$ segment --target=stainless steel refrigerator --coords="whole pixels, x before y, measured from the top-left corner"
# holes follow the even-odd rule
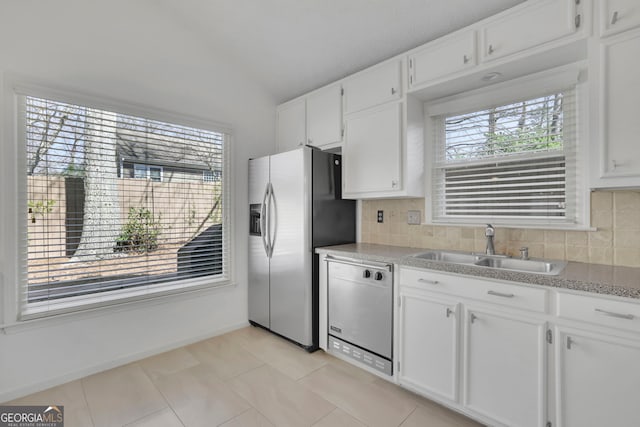
[[[341,199],[341,156],[308,147],[301,147],[294,150],[249,161],[249,203],[250,217],[249,238],[248,307],[250,324],[261,326],[298,344],[309,351],[318,349],[318,256],[314,253],[315,247],[355,242],[355,201]]]

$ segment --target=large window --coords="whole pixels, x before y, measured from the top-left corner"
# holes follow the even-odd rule
[[[19,133],[26,156],[24,193],[27,201],[23,240],[26,244],[26,258],[23,263],[24,282],[22,287],[21,311],[24,318],[104,304],[166,292],[175,292],[189,287],[228,283],[229,277],[229,260],[226,164],[228,138],[226,134],[30,96],[19,96]],[[220,180],[203,180],[203,176],[216,173]]]
[[[571,88],[463,112],[449,112],[432,117],[434,157],[432,183],[432,219],[436,222],[480,223],[489,221],[503,224],[526,225],[571,225],[578,221],[578,214],[576,130],[576,89]]]

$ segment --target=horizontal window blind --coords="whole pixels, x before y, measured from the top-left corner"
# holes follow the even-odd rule
[[[473,221],[496,220],[556,223],[573,223],[576,219],[576,113],[575,89],[571,89],[552,94],[463,114],[448,114],[433,118],[434,122],[435,159],[433,173],[433,220],[466,220]]]
[[[226,283],[229,279],[228,196],[226,175],[228,138],[225,134],[29,96],[20,96],[19,111],[26,152],[26,197],[28,204],[24,212],[26,249],[22,262],[24,272],[21,296],[22,317],[27,318],[83,308],[89,305],[112,304],[124,298],[140,298],[161,292],[174,292],[188,287]],[[219,180],[202,180],[206,175],[217,176]]]

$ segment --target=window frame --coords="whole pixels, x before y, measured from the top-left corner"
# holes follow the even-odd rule
[[[5,155],[0,158],[0,177],[5,184],[0,186],[0,197],[10,202],[0,205],[0,214],[5,219],[0,227],[0,306],[3,310],[0,319],[0,328],[82,313],[94,310],[117,310],[122,306],[130,304],[155,304],[158,298],[176,298],[180,295],[192,292],[209,292],[235,285],[236,271],[234,259],[235,250],[234,239],[234,202],[231,197],[235,184],[230,170],[233,166],[233,127],[194,116],[189,116],[141,105],[132,104],[96,94],[78,92],[74,89],[19,75],[7,73],[2,84],[0,95],[2,110],[0,116],[4,123],[3,131],[0,136]],[[227,276],[223,278],[203,277],[166,282],[154,287],[153,292],[145,292],[132,288],[95,294],[95,300],[85,297],[83,302],[74,304],[73,297],[69,298],[69,306],[53,311],[38,311],[30,314],[21,304],[26,286],[26,263],[27,243],[25,239],[27,224],[22,213],[27,211],[26,189],[27,179],[26,145],[24,141],[24,119],[18,112],[18,101],[20,96],[32,96],[135,116],[185,126],[223,133],[225,137],[223,180],[223,199],[226,206],[223,212],[223,220],[225,225],[224,238],[228,249]]]
[[[148,179],[155,182],[164,182],[164,170],[163,166],[152,165],[140,163],[133,163],[133,170],[134,174],[133,179]],[[159,180],[156,180],[152,177],[151,172],[152,169],[159,169],[160,174],[159,176]],[[136,176],[136,171],[145,171],[145,177],[140,176]]]
[[[575,63],[455,95],[424,103],[425,125],[425,163],[429,166],[425,175],[425,223],[435,225],[479,226],[489,222],[497,226],[511,228],[529,228],[579,230],[591,230],[588,200],[588,146],[588,89],[584,71],[587,66],[583,61]],[[437,126],[434,122],[435,117],[481,110],[498,105],[506,105],[518,100],[531,99],[551,93],[564,91],[569,87],[575,87],[575,121],[574,150],[576,171],[566,171],[575,174],[575,185],[567,184],[567,195],[570,189],[575,199],[575,221],[539,220],[540,219],[487,217],[467,218],[439,218],[435,216],[436,205],[433,194],[436,190],[435,169],[439,168],[436,135]],[[494,159],[500,162],[509,162],[508,158]],[[476,161],[469,161],[469,165]]]

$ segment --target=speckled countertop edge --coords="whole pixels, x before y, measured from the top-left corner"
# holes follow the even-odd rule
[[[594,293],[629,298],[640,299],[640,268],[621,267],[573,262],[568,262],[566,268],[558,276],[553,276],[504,270],[475,266],[457,264],[426,260],[412,257],[412,255],[431,250],[427,248],[412,248],[362,243],[357,243],[319,248],[315,251],[366,261],[373,261],[389,263],[477,277],[489,278],[493,279]]]

